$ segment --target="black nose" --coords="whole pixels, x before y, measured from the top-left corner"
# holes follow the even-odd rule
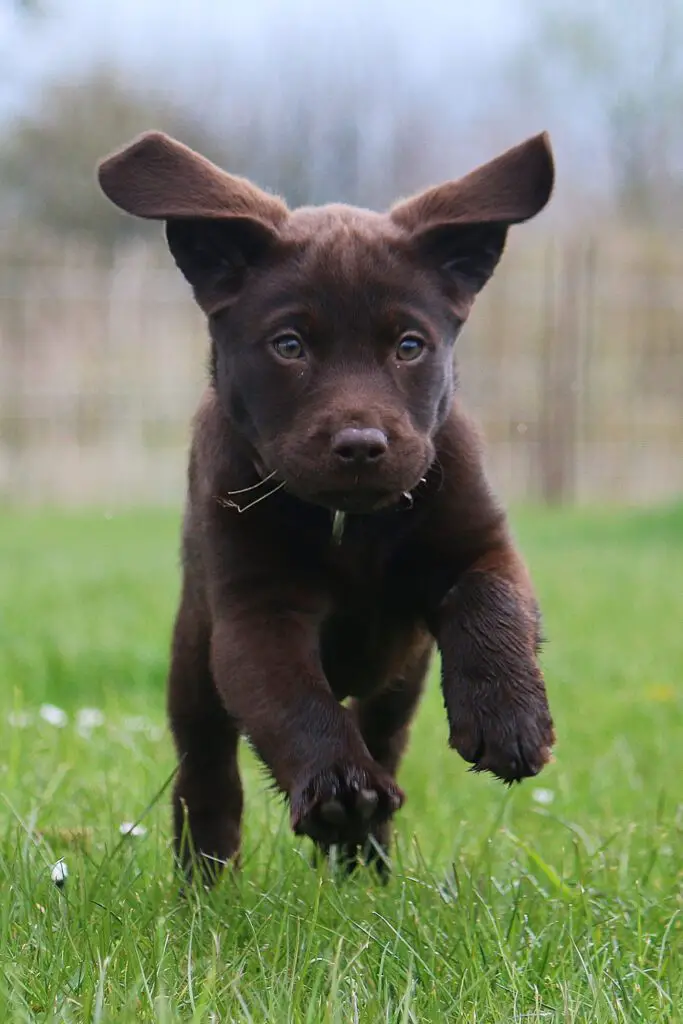
[[[365,428],[347,427],[338,432],[332,439],[332,450],[339,459],[346,463],[364,464],[377,462],[384,456],[388,447],[388,440],[386,436],[381,430],[374,428]]]

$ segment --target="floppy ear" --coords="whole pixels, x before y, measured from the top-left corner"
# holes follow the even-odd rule
[[[179,268],[191,285],[199,305],[209,314],[227,305],[238,295],[247,268],[256,262],[277,239],[278,229],[289,214],[285,203],[258,188],[243,178],[230,175],[188,147],[160,132],[147,132],[99,163],[98,182],[109,199],[123,210],[138,217],[165,221],[168,246]]]
[[[492,274],[503,252],[509,226],[532,218],[547,204],[554,184],[554,167],[548,134],[542,133],[509,150],[460,179],[437,186],[399,203],[390,210],[390,218],[406,231],[420,259],[439,271],[443,282],[457,307],[466,313],[475,296]]]

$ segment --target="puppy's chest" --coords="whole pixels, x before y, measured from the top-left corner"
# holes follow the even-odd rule
[[[345,604],[349,601],[363,603],[371,594],[376,598],[386,585],[387,579],[391,576],[397,548],[397,543],[390,531],[364,519],[348,516],[340,523],[334,521],[327,545],[326,560],[331,579],[333,594],[341,604]]]
[[[340,700],[350,696],[363,697],[385,684],[387,680],[401,670],[414,642],[418,617],[410,587],[401,568],[395,545],[389,535],[365,529],[358,523],[355,530],[348,530],[328,551],[332,605],[329,615],[321,625],[320,648],[324,671],[334,694]]]

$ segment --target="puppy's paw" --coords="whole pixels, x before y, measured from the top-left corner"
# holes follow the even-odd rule
[[[362,764],[340,762],[316,773],[291,795],[291,824],[295,833],[307,835],[324,848],[340,845],[355,847],[365,844],[369,836],[381,830],[382,826],[403,804],[404,794],[389,775],[373,762]]]
[[[465,682],[458,686],[458,698],[449,706],[450,732],[449,743],[464,759],[472,764],[472,772],[488,771],[508,784],[537,774],[551,759],[551,751],[555,741],[555,734],[543,683],[540,674],[529,678],[526,685],[484,681],[476,685]]]

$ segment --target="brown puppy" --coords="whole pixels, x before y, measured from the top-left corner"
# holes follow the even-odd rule
[[[537,135],[459,180],[429,189],[381,214],[342,205],[289,210],[283,201],[232,175],[162,133],[150,132],[101,162],[98,179],[107,196],[129,214],[166,221],[167,245],[209,321],[212,375],[194,423],[183,537],[183,587],[174,633],[169,684],[169,715],[180,763],[173,799],[176,849],[188,873],[199,863],[205,876],[239,854],[243,797],[237,759],[238,737],[245,733],[290,805],[292,829],[310,836],[323,851],[338,845],[351,865],[360,851],[383,860],[391,817],[405,799],[395,777],[435,643],[441,653],[443,697],[450,727],[450,744],[473,766],[509,782],[536,774],[548,760],[555,737],[539,663],[539,613],[527,572],[510,539],[506,518],[485,480],[477,437],[455,399],[454,343],[473,302],[501,257],[509,226],[535,216],[550,198],[554,173],[548,137]]]

